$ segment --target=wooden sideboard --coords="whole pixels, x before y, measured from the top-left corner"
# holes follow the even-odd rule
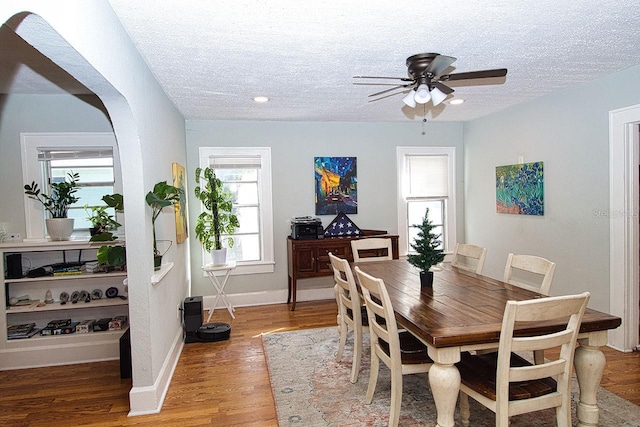
[[[297,280],[307,278],[333,275],[328,255],[331,251],[337,257],[344,258],[352,262],[351,241],[371,237],[383,237],[392,239],[392,255],[394,259],[399,259],[398,242],[398,235],[388,235],[381,231],[369,230],[362,230],[364,235],[356,237],[327,237],[320,239],[298,239],[287,238],[288,276],[288,293],[287,304],[291,303],[291,311],[295,310],[296,302]]]

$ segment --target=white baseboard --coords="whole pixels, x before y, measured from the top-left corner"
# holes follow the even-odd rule
[[[288,290],[277,290],[273,291],[256,292],[239,294],[227,294],[228,299],[234,307],[252,306],[263,305],[286,303]],[[333,288],[320,288],[316,289],[308,289],[298,290],[297,295],[297,302],[318,300],[335,299]],[[210,310],[215,301],[215,295],[207,295],[203,297],[203,309]],[[221,300],[214,309],[226,309]]]
[[[133,386],[129,393],[130,409],[128,416],[135,416],[159,413],[161,409],[173,375],[175,369],[179,360],[180,355],[184,346],[183,335],[181,328],[176,335],[170,352],[163,365],[156,381],[152,386],[137,387]]]

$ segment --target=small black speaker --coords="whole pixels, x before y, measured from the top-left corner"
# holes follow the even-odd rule
[[[6,257],[6,271],[5,275],[7,279],[17,279],[23,277],[22,269],[21,254],[8,254]]]
[[[202,325],[203,309],[203,303],[202,296],[186,297],[183,303],[184,329],[184,337],[185,343],[192,343],[198,341],[197,332]]]

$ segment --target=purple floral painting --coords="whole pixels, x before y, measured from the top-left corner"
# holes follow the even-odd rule
[[[527,215],[544,215],[544,187],[543,162],[536,162],[532,163],[520,164],[496,167],[496,205],[498,213],[503,213]]]

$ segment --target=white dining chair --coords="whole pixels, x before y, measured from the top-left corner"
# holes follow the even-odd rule
[[[338,307],[338,312],[337,319],[339,335],[339,346],[336,358],[341,361],[346,344],[347,337],[350,329],[353,331],[353,352],[352,367],[350,381],[353,383],[357,382],[358,376],[360,370],[363,347],[362,336],[363,332],[362,319],[362,300],[360,299],[352,271],[347,260],[337,257],[331,253],[328,253],[333,271],[335,284],[334,291]]]
[[[556,264],[553,262],[541,257],[532,255],[522,255],[509,253],[504,273],[504,282],[543,294],[548,296],[555,270]],[[518,279],[514,278],[514,273],[523,272],[532,273],[533,277],[527,277],[526,281],[522,278]],[[535,279],[540,280],[539,284],[534,282]]]
[[[366,305],[370,333],[371,351],[370,377],[365,401],[368,405],[372,403],[378,377],[380,360],[390,369],[391,377],[391,405],[388,425],[394,427],[398,425],[402,399],[403,375],[428,372],[433,362],[427,354],[427,347],[408,331],[399,331],[397,325],[392,305],[385,285],[382,279],[376,278],[365,273],[356,266],[355,271]],[[425,387],[427,382],[425,377]]]
[[[453,255],[451,263],[452,266],[462,270],[478,274],[482,274],[482,271],[487,253],[487,249],[478,245],[458,243],[457,242]]]
[[[460,394],[460,412],[463,426],[469,426],[470,411],[468,399],[469,396],[496,414],[496,427],[508,427],[510,417],[526,413],[552,408],[556,408],[556,418],[558,427],[571,427],[571,380],[573,360],[577,337],[590,294],[586,292],[578,295],[551,297],[521,301],[508,301],[504,312],[498,352],[479,355],[463,354],[460,362],[456,364],[461,377]],[[515,353],[522,351],[541,350],[560,347],[559,358],[533,365]],[[516,323],[521,330],[531,323],[538,323],[546,321],[563,321],[565,326],[561,329],[555,328],[540,330],[525,336],[515,336]]]
[[[393,259],[392,247],[392,243],[391,239],[385,238],[365,238],[361,239],[356,239],[351,241],[351,248],[354,262],[366,262],[388,260]]]

